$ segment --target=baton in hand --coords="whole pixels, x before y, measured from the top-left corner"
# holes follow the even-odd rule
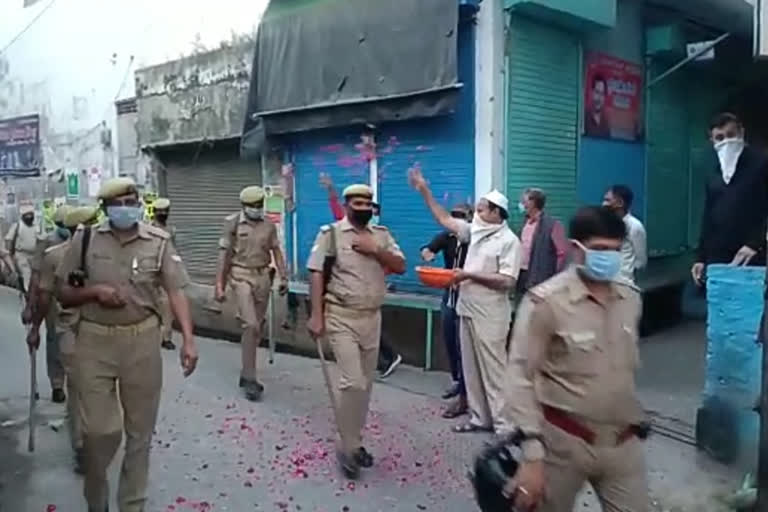
[[[338,406],[335,393],[334,393],[330,374],[323,350],[322,336],[315,337],[318,353],[321,363],[321,367],[324,378],[329,396],[330,401],[334,416],[334,419],[340,436],[342,436],[340,426],[341,426],[340,422]],[[342,437],[341,441],[343,446],[347,446],[343,443],[345,441]]]
[[[30,392],[29,415],[29,425],[28,448],[29,453],[34,452],[35,448],[35,411],[37,399],[37,380],[36,361],[37,349],[33,348],[29,350],[30,360]]]

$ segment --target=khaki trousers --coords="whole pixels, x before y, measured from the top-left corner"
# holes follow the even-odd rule
[[[492,428],[497,432],[507,432],[509,423],[504,410],[504,385],[507,362],[506,343],[509,326],[507,318],[489,322],[464,316],[460,317],[460,338],[462,362],[471,424],[485,428]]]
[[[57,328],[56,314],[55,307],[51,307],[51,311],[47,316],[45,320],[46,330],[46,361],[47,373],[52,389],[63,389],[65,385],[65,368],[62,359],[60,344],[60,334]]]
[[[338,428],[340,438],[339,447],[344,454],[351,456],[362,446],[362,431],[365,425],[368,412],[372,387],[378,360],[381,326],[381,317],[380,310],[353,310],[331,304],[325,304],[325,326],[327,338],[332,348],[339,371],[338,392],[339,399]]]
[[[584,484],[589,482],[593,487],[604,512],[647,512],[649,508],[648,488],[644,453],[641,441],[634,437],[617,446],[613,443],[600,446],[592,446],[552,425],[545,422],[543,430],[547,451],[545,462],[547,483],[544,500],[537,510],[541,512],[571,512],[574,508],[575,501]],[[614,439],[619,429],[604,437]]]
[[[162,384],[162,361],[160,351],[160,324],[155,316],[131,326],[112,327],[81,321],[75,346],[75,373],[82,406],[85,467],[84,491],[88,506],[94,510],[104,510],[108,502],[109,492],[106,471],[121,444],[123,429],[126,437],[125,454],[120,475],[118,502],[120,512],[143,512],[145,504],[151,440],[157,417]]]
[[[256,380],[257,353],[261,338],[261,333],[268,305],[271,283],[267,270],[262,272],[256,271],[246,279],[233,278],[229,280],[229,285],[235,295],[238,307],[238,318],[242,321],[243,332],[241,339],[242,366],[241,377],[247,380]]]
[[[66,376],[67,400],[67,413],[69,421],[69,428],[71,444],[73,450],[77,451],[83,448],[83,437],[82,433],[83,413],[76,384],[77,380],[75,374],[75,333],[70,330],[58,332],[58,337],[61,360]]]
[[[164,290],[160,290],[160,299],[159,304],[162,317],[161,324],[161,341],[169,341],[172,339],[173,317],[170,307],[168,297]]]

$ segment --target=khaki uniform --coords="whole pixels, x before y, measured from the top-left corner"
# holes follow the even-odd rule
[[[86,472],[85,479],[85,497],[92,510],[103,510],[108,500],[107,469],[121,443],[123,428],[126,433],[125,451],[118,493],[119,511],[124,512],[141,512],[145,506],[151,436],[156,422],[162,383],[162,361],[160,351],[160,287],[175,291],[188,285],[188,276],[166,232],[140,222],[135,237],[123,243],[114,235],[107,220],[100,225],[94,226],[86,259],[87,285],[104,284],[117,288],[126,302],[124,308],[107,309],[94,302],[81,305],[75,348],[75,373],[83,415],[83,434]],[[74,237],[56,272],[58,280],[66,280],[71,272],[79,269],[83,229]]]
[[[547,486],[543,503],[537,510],[545,512],[572,511],[577,495],[586,481],[591,483],[606,512],[646,512],[649,506],[645,461],[641,442],[636,436],[627,434],[644,419],[644,412],[636,396],[634,376],[639,363],[637,342],[641,305],[639,292],[630,286],[615,283],[608,303],[600,304],[591,295],[576,271],[574,266],[531,290],[522,302],[514,328],[507,385],[508,407],[514,425],[528,434],[542,434],[547,454],[537,440],[524,443],[524,456],[532,461],[544,456]]]
[[[162,289],[161,291],[161,302],[162,318],[161,339],[169,341],[172,339],[173,319],[167,295]],[[175,226],[169,225],[163,225],[156,221],[151,224],[156,228],[161,229],[170,235],[171,241],[175,246],[176,241],[175,239],[176,231]]]
[[[504,413],[504,389],[507,361],[507,343],[511,313],[510,291],[494,290],[470,280],[461,283],[456,312],[460,319],[460,337],[462,364],[470,413],[470,424],[477,427],[503,431],[507,428],[508,420]],[[461,240],[470,242],[463,270],[467,272],[478,272],[504,275],[515,279],[519,276],[521,256],[521,245],[517,236],[505,225],[497,229],[488,229],[472,232],[469,223],[463,223],[463,228],[459,234]]]
[[[244,331],[241,339],[242,361],[241,378],[252,381],[256,379],[256,360],[262,327],[268,305],[271,286],[269,267],[271,260],[271,250],[280,249],[276,226],[267,220],[255,221],[248,220],[241,211],[227,217],[219,244],[221,249],[229,251],[231,256],[228,285],[233,291],[237,300],[238,312]]]
[[[65,242],[46,249],[40,263],[40,269],[39,288],[41,292],[47,292],[52,296],[49,314],[55,318],[55,333],[59,350],[60,358],[66,377],[67,399],[67,408],[69,420],[71,442],[73,450],[77,451],[82,448],[82,411],[78,396],[74,372],[75,368],[75,332],[79,317],[77,308],[62,308],[53,297],[58,287],[56,272],[69,246],[69,242]],[[46,350],[51,350],[49,345]]]
[[[12,226],[6,236],[6,241],[12,244],[15,239],[15,247],[9,247],[13,255],[14,262],[17,266],[24,283],[25,289],[28,290],[32,270],[31,265],[35,255],[38,239],[36,226],[28,226],[20,221]]]
[[[338,388],[340,395],[338,417],[341,424],[337,425],[343,444],[340,449],[347,455],[355,453],[361,446],[362,434],[368,411],[373,379],[377,365],[381,327],[381,306],[386,294],[386,271],[374,258],[363,255],[351,248],[357,234],[352,224],[345,218],[335,224],[321,228],[311,252],[307,265],[309,271],[322,272],[325,259],[331,251],[332,229],[336,234],[336,261],[326,288],[325,301],[325,331],[335,356],[340,373]],[[402,256],[400,249],[386,227],[376,225],[367,228],[380,247]]]
[[[65,368],[62,359],[60,343],[57,326],[57,316],[55,308],[51,307],[45,320],[46,330],[46,360],[47,372],[49,380],[53,389],[63,389],[65,382]],[[66,241],[55,231],[44,238],[38,240],[33,257],[30,261],[30,269],[32,273],[40,274],[42,270],[43,262],[47,249],[61,244]]]

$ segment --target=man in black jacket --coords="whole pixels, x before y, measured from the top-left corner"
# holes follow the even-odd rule
[[[441,304],[442,332],[450,366],[453,384],[443,395],[444,400],[457,398],[443,413],[443,417],[449,419],[459,417],[467,412],[467,399],[463,376],[459,338],[459,332],[458,317],[455,309],[458,297],[458,286],[446,290]],[[443,252],[445,269],[462,269],[469,244],[460,242],[455,234],[449,231],[443,231],[434,237],[430,243],[422,248],[421,255],[423,260],[429,262],[433,261],[438,253]],[[470,222],[473,212],[468,204],[461,204],[454,207],[450,216]]]
[[[710,137],[719,160],[719,169],[710,176],[706,188],[706,194],[697,259],[691,270],[694,281],[703,286],[703,276],[706,265],[720,263],[739,265],[761,265],[765,262],[766,220],[768,213],[768,158],[757,150],[746,145],[744,141],[744,127],[734,114],[725,113],[717,115],[710,125]]]

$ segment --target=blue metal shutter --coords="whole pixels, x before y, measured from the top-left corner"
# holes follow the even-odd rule
[[[648,235],[649,256],[659,256],[679,254],[688,248],[689,174],[688,96],[689,92],[684,73],[675,73],[653,86],[648,93],[647,147],[646,228]],[[653,63],[648,69],[648,79],[654,77],[667,68],[669,64]]]
[[[419,250],[443,229],[435,222],[419,195],[410,188],[407,181],[407,170],[416,163],[420,165],[437,200],[447,208],[459,202],[466,202],[472,205],[474,200],[475,123],[474,78],[475,68],[473,23],[460,24],[458,36],[458,51],[459,79],[463,84],[456,112],[449,116],[383,125],[378,139],[379,199],[382,208],[381,223],[389,228],[406,256],[408,270],[404,276],[390,276],[389,281],[400,291],[429,292],[418,281],[413,267],[422,264]],[[436,264],[441,265],[441,257]]]
[[[346,186],[356,183],[369,183],[369,164],[357,147],[360,143],[361,128],[342,128],[299,133],[292,136],[290,147],[295,174],[297,247],[292,249],[298,251],[298,268],[294,270],[299,278],[307,278],[306,263],[314,241],[321,226],[335,221],[329,206],[327,190],[318,182],[322,173],[328,174],[334,182],[337,194],[341,196],[343,190]]]
[[[547,211],[565,221],[577,206],[576,180],[580,82],[579,47],[578,41],[565,32],[518,16],[512,15],[508,44],[508,66],[507,153],[507,193],[511,204],[515,204],[522,191],[529,187],[540,187],[547,193]]]

